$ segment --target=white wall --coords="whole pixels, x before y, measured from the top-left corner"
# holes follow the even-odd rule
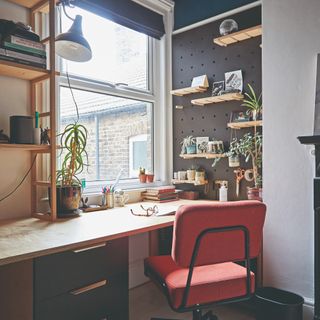
[[[19,80],[7,77],[0,77],[0,129],[4,129],[5,133],[9,134],[9,117],[12,115],[29,115],[30,110],[29,99],[29,84],[27,81]],[[11,151],[0,150],[0,199],[16,186],[30,167],[30,161],[31,157],[29,152]],[[14,218],[15,217],[30,215],[30,184],[28,179],[17,192],[15,195],[0,203],[0,219]],[[0,0],[0,18],[17,21],[27,22],[27,11],[21,7],[13,4],[6,1]]]
[[[264,186],[264,199],[268,207],[264,238],[264,275],[265,285],[269,285],[295,292],[305,297],[308,303],[313,301],[313,190],[314,158],[310,153],[310,148],[300,145],[296,137],[302,135],[309,135],[313,133],[313,122],[315,91],[316,57],[320,50],[320,0],[263,0],[263,96],[264,118]]]

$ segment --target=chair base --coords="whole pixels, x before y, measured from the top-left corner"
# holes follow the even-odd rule
[[[218,317],[211,312],[213,311],[209,311],[203,315],[202,314],[200,310],[198,310],[193,311],[193,319],[191,320],[218,320]],[[176,319],[160,318],[152,318],[149,320],[178,320],[180,319]]]

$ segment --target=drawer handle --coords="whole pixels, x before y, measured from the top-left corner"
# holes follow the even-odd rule
[[[70,294],[75,295],[79,295],[84,293],[98,288],[106,285],[107,284],[107,280],[103,280],[96,283],[86,286],[82,288],[71,291]]]
[[[75,253],[78,253],[86,251],[91,250],[98,248],[103,247],[107,245],[107,242],[106,242],[99,244],[88,247],[77,249],[72,251]]]

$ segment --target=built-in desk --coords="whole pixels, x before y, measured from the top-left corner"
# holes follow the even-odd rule
[[[135,203],[124,207],[84,214],[77,218],[52,222],[41,221],[33,218],[5,221],[0,222],[0,319],[13,320],[49,320],[54,319],[65,320],[81,319],[88,320],[127,320],[128,314],[127,308],[128,294],[128,243],[127,238],[132,235],[151,231],[173,225],[174,215],[153,216],[149,217],[133,216],[129,211],[141,212],[140,203]],[[173,202],[158,204],[160,213],[169,213],[174,211],[181,205],[194,203],[194,201],[181,200]],[[143,206],[155,205],[144,201]],[[210,201],[200,200],[196,203],[207,203]],[[61,317],[60,310],[64,311],[65,317]],[[85,312],[92,312],[89,317]]]

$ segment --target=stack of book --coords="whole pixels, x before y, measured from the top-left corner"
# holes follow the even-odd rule
[[[174,186],[163,186],[161,187],[151,188],[147,189],[144,193],[143,191],[142,194],[143,201],[155,201],[160,203],[165,202],[174,201],[179,199],[178,196],[178,191],[177,193]]]
[[[46,56],[45,45],[40,42],[24,38],[20,36],[10,35],[2,39],[0,47],[0,59],[28,65],[41,68],[46,69]]]

